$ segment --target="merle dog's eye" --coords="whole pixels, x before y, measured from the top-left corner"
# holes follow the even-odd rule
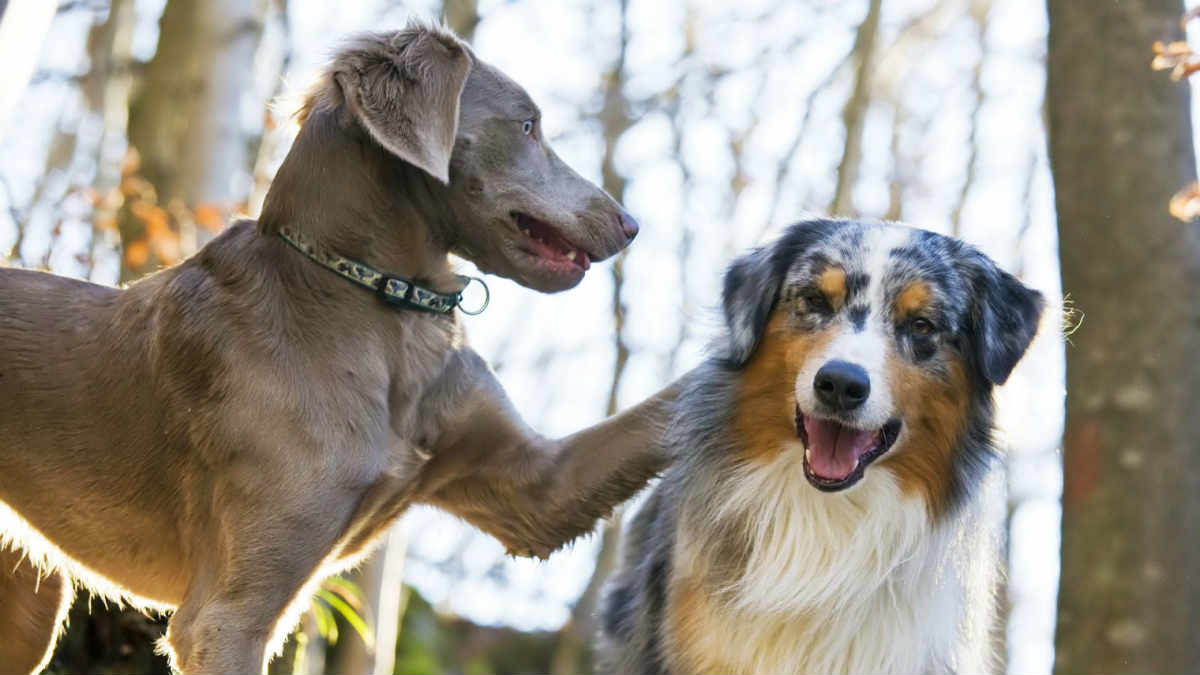
[[[830,313],[832,309],[826,297],[822,293],[813,292],[802,296],[807,310],[822,313]]]
[[[921,317],[916,317],[910,323],[910,331],[914,334],[920,336],[929,336],[936,332],[936,327],[931,320]]]
[[[535,124],[534,120],[528,119],[522,122],[522,131],[524,135],[529,135],[533,132]]]

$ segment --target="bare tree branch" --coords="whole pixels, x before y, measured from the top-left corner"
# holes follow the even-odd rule
[[[905,159],[902,154],[901,141],[906,116],[903,107],[898,103],[894,106],[892,130],[889,149],[893,164],[892,173],[889,181],[889,206],[884,216],[886,220],[898,221],[903,219],[903,197],[908,178],[908,173],[904,167]]]
[[[985,94],[983,90],[981,79],[983,68],[987,59],[986,34],[988,15],[990,8],[990,0],[977,0],[972,2],[969,11],[970,16],[975,25],[981,51],[972,69],[970,84],[972,98],[971,107],[968,113],[969,134],[968,143],[968,158],[966,164],[966,174],[954,206],[951,218],[952,235],[961,236],[962,212],[977,177],[980,152],[978,136],[980,114],[985,102]]]
[[[611,70],[605,78],[604,106],[600,116],[605,147],[602,163],[603,186],[618,202],[623,201],[626,179],[615,169],[615,150],[620,137],[632,125],[623,91],[625,76],[625,59],[629,38],[627,14],[628,0],[620,0],[620,40],[618,53]],[[629,349],[624,337],[625,307],[621,298],[624,280],[623,271],[626,252],[622,251],[617,257],[612,267],[613,286],[612,307],[614,322],[616,357],[614,371],[606,406],[606,414],[611,415],[617,411],[619,387],[629,355]]]
[[[777,165],[773,181],[771,204],[760,235],[777,225],[776,221],[783,199],[783,187],[790,176],[792,167],[795,162],[808,131],[817,98],[826,92],[847,64],[844,59],[824,77],[809,93],[805,100],[804,112],[794,138]]]
[[[855,68],[855,81],[853,90],[845,105],[842,116],[846,135],[843,156],[837,172],[837,183],[829,211],[836,215],[852,215],[853,208],[851,194],[856,181],[861,157],[862,131],[866,112],[870,102],[871,72],[874,62],[874,53],[877,39],[882,0],[870,0],[867,13],[857,32],[853,49]]]
[[[445,20],[461,38],[469,42],[473,41],[475,30],[480,21],[477,0],[443,0],[443,12]]]
[[[95,13],[99,13],[108,9],[109,4],[99,0],[68,0],[60,3],[56,10],[59,15],[81,10]]]
[[[0,190],[4,194],[6,209],[15,229],[16,235],[14,242],[6,256],[7,262],[19,261],[20,249],[23,243],[25,229],[24,224],[27,216],[17,206],[10,184],[4,176],[0,175]]]
[[[275,18],[279,23],[283,36],[282,56],[265,112],[264,127],[254,161],[252,172],[252,186],[247,201],[247,213],[255,218],[259,214],[268,189],[274,174],[272,170],[277,150],[286,135],[281,125],[274,121],[280,115],[288,116],[294,111],[282,111],[275,108],[283,95],[285,84],[285,76],[290,72],[295,50],[290,21],[288,14],[289,7],[288,0],[276,0],[274,4],[275,8]]]
[[[596,634],[595,615],[601,587],[615,561],[617,540],[619,536],[619,519],[615,516],[605,525],[594,571],[587,587],[572,609],[571,617],[561,633],[552,664],[555,673],[571,673],[584,672],[592,638]],[[627,181],[615,168],[615,152],[618,141],[632,123],[623,90],[626,77],[626,55],[629,41],[628,0],[619,0],[620,25],[618,53],[604,84],[604,105],[600,115],[604,145],[602,164],[603,187],[618,201],[623,201]],[[606,414],[611,415],[617,411],[620,387],[631,352],[625,337],[626,308],[623,302],[625,250],[617,256],[612,267],[612,307],[616,355],[612,379],[606,404]]]
[[[873,81],[876,86],[897,80],[896,74],[902,69],[912,68],[908,53],[914,48],[928,41],[938,38],[947,19],[954,15],[952,10],[958,9],[959,3],[952,0],[939,0],[920,13],[910,18],[898,32],[896,38],[879,55]]]

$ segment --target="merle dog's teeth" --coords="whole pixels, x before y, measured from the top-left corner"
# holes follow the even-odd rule
[[[567,259],[572,261],[576,260],[577,255],[575,251],[571,249],[566,255]]]
[[[521,229],[521,231],[524,235],[532,237],[530,230],[526,228]]]

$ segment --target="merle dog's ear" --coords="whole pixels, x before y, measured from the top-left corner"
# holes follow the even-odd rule
[[[349,109],[376,142],[403,160],[419,168],[443,183],[449,182],[449,165],[458,125],[460,97],[471,67],[472,59],[466,46],[449,32],[435,27],[417,26],[403,30],[390,37],[372,36],[378,41],[357,52],[353,61],[336,70],[334,76]]]
[[[1012,275],[998,268],[988,259],[979,264],[980,272],[976,278],[975,289],[976,306],[971,318],[974,323],[976,358],[985,377],[991,382],[998,385],[1005,382],[1033,339],[1045,304],[1041,293],[1027,287]]]
[[[771,312],[777,300],[781,283],[780,274],[774,261],[773,247],[763,247],[737,258],[725,273],[723,288],[723,307],[728,335],[728,361],[735,367],[743,366],[754,352],[764,333]]]

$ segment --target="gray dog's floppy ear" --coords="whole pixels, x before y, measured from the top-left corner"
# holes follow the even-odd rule
[[[725,274],[723,289],[723,309],[728,332],[728,362],[737,368],[745,365],[755,350],[764,333],[770,314],[777,300],[781,280],[775,264],[771,246],[757,249],[736,259]]]
[[[1010,274],[987,261],[981,264],[982,274],[976,278],[976,306],[972,316],[976,358],[984,376],[991,382],[998,385],[1005,382],[1033,339],[1045,304],[1041,293],[1027,287]]]
[[[465,45],[446,30],[429,26],[415,26],[401,31],[364,50],[355,50],[355,58],[337,69],[334,76],[343,93],[348,107],[374,140],[392,153],[444,183],[449,181],[449,164],[457,130],[460,97],[471,66],[471,58]]]

